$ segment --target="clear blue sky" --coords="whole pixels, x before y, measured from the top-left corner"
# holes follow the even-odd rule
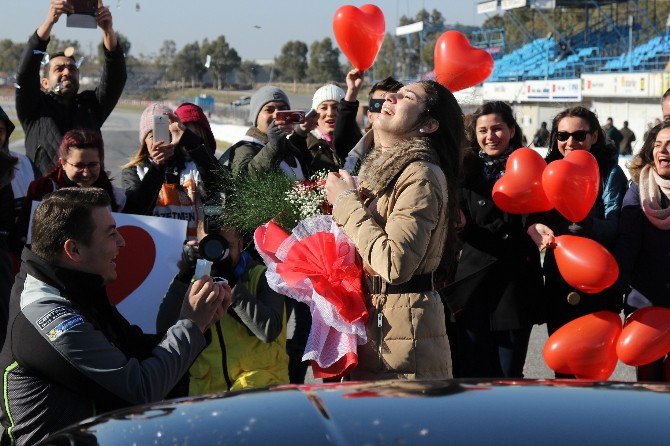
[[[289,40],[301,40],[308,44],[328,36],[334,39],[332,31],[332,18],[338,7],[347,4],[358,6],[371,2],[383,9],[388,32],[396,26],[399,17],[403,15],[413,16],[422,8],[440,10],[446,19],[446,23],[481,24],[486,17],[476,14],[476,0],[393,0],[363,1],[295,0],[104,0],[109,6],[114,19],[115,28],[131,40],[131,55],[156,53],[164,40],[171,39],[175,41],[179,50],[186,43],[208,38],[212,39],[222,34],[243,59],[271,59],[278,54],[282,45]],[[49,2],[45,0],[2,0],[3,11],[0,17],[0,39],[8,38],[14,41],[24,41],[45,18]],[[64,16],[54,27],[53,34],[60,39],[77,39],[82,45],[87,52],[89,43],[94,50],[101,40],[100,30],[85,30],[66,28]]]

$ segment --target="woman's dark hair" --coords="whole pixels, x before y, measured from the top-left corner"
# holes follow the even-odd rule
[[[549,150],[545,159],[548,163],[552,161],[563,159],[563,156],[558,149],[558,140],[556,136],[558,133],[558,124],[564,118],[582,118],[589,126],[589,133],[597,132],[598,136],[598,140],[591,146],[591,154],[597,159],[601,174],[612,162],[613,158],[612,154],[609,154],[607,148],[605,134],[595,113],[585,107],[579,106],[568,108],[556,115],[551,123],[551,131],[549,134]],[[620,152],[617,149],[616,154]]]
[[[654,164],[653,151],[656,138],[660,132],[662,130],[670,128],[670,122],[664,122],[649,130],[646,138],[644,141],[641,149],[631,160],[628,167],[633,182],[637,184],[639,183],[639,178],[641,171],[645,166]]]
[[[439,83],[430,80],[419,82],[426,94],[425,110],[418,123],[419,127],[425,124],[432,118],[439,124],[438,130],[427,135],[429,141],[438,154],[440,166],[446,177],[448,193],[447,202],[447,215],[448,221],[447,238],[442,259],[442,266],[446,268],[447,276],[455,266],[458,243],[457,239],[456,226],[460,219],[458,194],[460,173],[462,158],[462,149],[465,137],[463,113],[453,94]]]
[[[498,115],[509,128],[514,130],[514,135],[510,140],[510,145],[515,149],[523,146],[522,139],[523,133],[514,116],[511,108],[507,103],[500,101],[485,102],[469,116],[466,129],[466,133],[469,144],[468,151],[477,154],[480,150],[476,135],[477,120],[482,116],[494,114]]]

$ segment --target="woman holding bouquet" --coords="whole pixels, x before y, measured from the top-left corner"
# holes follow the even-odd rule
[[[434,283],[434,275],[439,267],[452,266],[456,245],[455,225],[458,219],[457,183],[464,131],[462,111],[451,93],[435,81],[425,81],[404,86],[396,93],[388,93],[380,114],[375,123],[379,145],[366,159],[361,168],[358,184],[346,171],[329,174],[326,187],[329,202],[334,205],[333,218],[353,242],[364,263],[367,305],[370,315],[366,327],[368,342],[358,349],[358,367],[351,373],[352,379],[438,379],[451,377],[450,352],[445,326],[444,309]]]

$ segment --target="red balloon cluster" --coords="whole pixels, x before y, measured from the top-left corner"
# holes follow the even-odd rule
[[[434,51],[434,71],[438,82],[452,92],[458,91],[484,82],[492,73],[494,66],[493,58],[487,51],[471,46],[466,36],[459,32],[451,30],[444,33],[437,40]]]
[[[555,237],[556,246],[554,250],[554,254],[559,271],[568,284],[584,293],[593,294],[598,293],[613,285],[617,279],[619,274],[618,264],[610,252],[596,241],[582,237],[567,235]]]
[[[617,355],[622,362],[632,366],[645,365],[663,357],[670,352],[670,309],[652,306],[640,309],[631,314],[627,319],[622,333],[617,344],[616,351]]]
[[[510,155],[506,164],[505,174],[495,183],[492,193],[492,197],[496,205],[506,212],[514,214],[522,214],[548,211],[553,208],[544,191],[542,183],[542,175],[547,165],[543,158],[534,150],[526,147],[522,147],[516,150]]]
[[[385,21],[383,13],[376,5],[367,4],[358,8],[351,5],[342,6],[336,11],[333,21],[334,34],[340,48],[352,65],[361,71],[365,71],[372,66],[382,44],[385,34]]]

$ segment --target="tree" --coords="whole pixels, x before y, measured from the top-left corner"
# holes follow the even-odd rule
[[[75,59],[79,53],[80,49],[80,45],[78,40],[60,40],[54,36],[51,36],[46,52],[50,54],[58,52],[62,52],[66,49],[70,47],[74,48]]]
[[[187,80],[190,81],[191,88],[195,87],[196,83],[200,81],[206,69],[201,56],[201,48],[197,41],[186,45],[176,55],[171,66],[171,78],[180,80],[183,88]]]
[[[340,50],[333,47],[331,39],[327,37],[320,41],[313,42],[310,47],[310,53],[308,73],[313,82],[326,82],[343,79],[344,77],[339,61]]]
[[[257,76],[261,69],[261,66],[253,61],[246,60],[241,62],[238,72],[238,82],[243,84],[252,85],[256,82]]]
[[[9,39],[0,40],[0,54],[4,55],[0,59],[0,71],[3,71],[11,73],[16,73],[20,60],[22,54],[26,44],[24,43],[15,43]]]
[[[129,55],[131,47],[131,44],[128,38],[124,35],[116,31],[117,42],[125,56]],[[105,63],[104,62],[104,56],[103,43],[102,40],[98,46],[98,59],[101,64]]]
[[[395,48],[395,42],[394,38],[391,34],[387,33],[381,47],[371,71],[375,81],[391,76],[394,76],[394,71],[395,58],[394,54]]]
[[[174,40],[165,40],[159,50],[158,55],[155,63],[165,71],[172,63],[177,53],[176,44]]]
[[[275,68],[281,72],[282,80],[292,81],[295,85],[299,80],[303,80],[306,76],[308,66],[307,61],[307,54],[308,50],[307,46],[303,41],[288,41],[282,46],[280,56],[275,59]]]
[[[221,91],[224,79],[227,79],[228,74],[239,67],[241,63],[241,59],[236,50],[230,47],[223,35],[219,35],[214,41],[210,42],[205,39],[202,44],[201,57],[204,60],[208,54],[211,58],[209,70],[211,74],[216,80],[216,88]]]

